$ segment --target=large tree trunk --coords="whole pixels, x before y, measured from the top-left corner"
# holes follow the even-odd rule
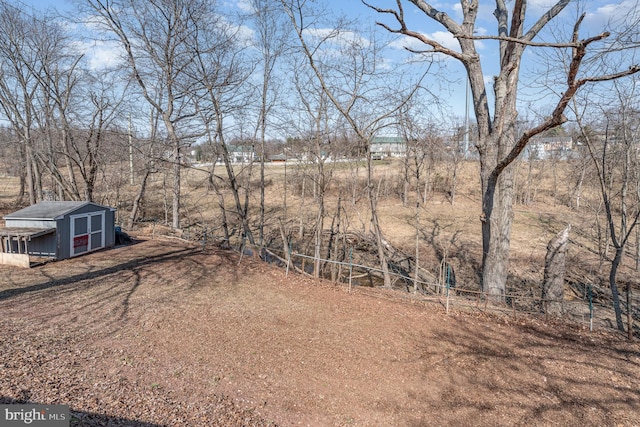
[[[513,215],[512,208],[514,192],[513,183],[513,167],[509,166],[495,179],[489,179],[486,187],[483,205],[482,226],[483,253],[482,268],[482,289],[495,302],[503,301],[506,290],[506,284],[508,275],[510,247],[510,238]]]
[[[554,315],[561,315],[563,311],[562,302],[564,295],[564,282],[565,264],[570,225],[559,233],[549,242],[545,259],[545,263],[544,278],[542,290],[542,298],[545,303],[545,312]]]

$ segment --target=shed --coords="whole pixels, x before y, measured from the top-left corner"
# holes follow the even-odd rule
[[[115,209],[91,202],[61,201],[45,201],[30,206],[5,216],[5,227],[0,229],[2,263],[28,266],[29,255],[57,259],[65,259],[100,249],[113,246],[115,242]]]

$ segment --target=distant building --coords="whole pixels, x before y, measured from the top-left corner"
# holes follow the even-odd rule
[[[242,164],[247,164],[255,160],[257,156],[253,147],[246,146],[228,145],[228,152],[231,163]],[[220,161],[222,160],[220,157]]]
[[[567,159],[572,151],[573,145],[573,137],[559,136],[554,137],[536,137],[531,140],[524,152],[524,157],[527,159],[542,160],[551,158],[562,159]]]
[[[267,158],[269,162],[286,162],[287,160],[287,155],[283,154],[275,154],[268,156],[268,158]]]
[[[377,160],[390,157],[401,157],[405,156],[407,149],[407,143],[405,137],[391,136],[380,136],[372,138],[370,145],[370,150],[372,159]]]

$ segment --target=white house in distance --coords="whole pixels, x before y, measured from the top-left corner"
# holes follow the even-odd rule
[[[407,149],[407,143],[405,138],[400,136],[378,136],[371,139],[370,149],[373,160],[379,160],[390,157],[401,157],[405,156]]]
[[[527,159],[543,160],[552,158],[561,159],[567,159],[573,148],[573,141],[572,137],[562,136],[555,136],[551,137],[534,137],[529,143],[525,151],[524,156]]]

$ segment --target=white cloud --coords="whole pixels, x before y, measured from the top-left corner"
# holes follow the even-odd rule
[[[91,70],[100,70],[116,66],[121,63],[122,53],[121,47],[116,42],[104,41],[93,41],[91,42],[75,41],[70,46],[73,51],[78,55],[84,55],[86,63]]]
[[[236,7],[243,12],[249,13],[253,13],[254,9],[249,0],[238,0],[236,3]]]
[[[312,38],[314,41],[319,42],[324,40],[328,40],[332,43],[342,46],[351,46],[356,45],[366,47],[370,46],[370,41],[362,36],[358,33],[353,31],[344,31],[328,28],[309,28],[304,30],[304,34]]]
[[[93,70],[99,70],[116,66],[121,63],[121,49],[117,45],[109,43],[96,43],[88,52],[89,67]]]
[[[606,25],[614,23],[621,24],[629,19],[634,20],[638,19],[640,12],[637,0],[624,0],[618,3],[604,3],[592,11],[588,12],[584,22],[589,26],[600,27],[595,29],[597,31],[601,31]]]

